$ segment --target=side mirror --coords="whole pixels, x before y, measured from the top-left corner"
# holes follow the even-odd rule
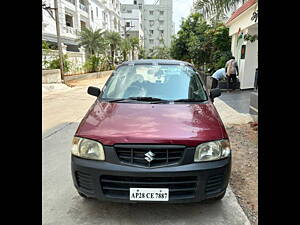
[[[213,101],[213,99],[220,96],[221,94],[221,90],[218,88],[214,88],[216,89],[211,89],[210,92],[210,97]]]
[[[98,96],[100,95],[101,91],[100,89],[96,87],[91,86],[89,87],[88,88],[87,93],[93,96],[99,97]]]

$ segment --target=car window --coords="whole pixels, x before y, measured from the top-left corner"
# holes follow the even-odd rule
[[[163,99],[167,100],[188,99],[203,101],[207,100],[207,96],[197,73],[197,72],[188,66],[176,65],[125,65],[120,67],[119,67],[108,81],[103,90],[102,98],[107,99],[113,99],[133,97],[150,97]]]

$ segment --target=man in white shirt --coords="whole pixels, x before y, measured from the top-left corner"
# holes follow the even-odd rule
[[[231,59],[226,62],[225,69],[228,79],[228,89],[229,89],[235,90],[236,83],[238,74],[239,73],[238,68],[237,62],[235,61],[235,57],[233,56],[232,55]]]
[[[218,82],[224,78],[226,78],[226,75],[225,68],[220,68],[222,69],[218,69],[211,77],[212,77],[212,84],[211,89],[213,89],[217,87],[218,86]]]

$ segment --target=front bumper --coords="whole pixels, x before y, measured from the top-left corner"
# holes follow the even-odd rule
[[[156,168],[144,168],[112,163],[104,161],[98,161],[83,159],[72,155],[71,164],[73,181],[77,191],[88,197],[97,199],[102,201],[125,202],[134,202],[129,200],[129,188],[139,187],[150,188],[169,188],[170,192],[169,203],[176,203],[199,202],[206,199],[217,197],[225,192],[228,184],[231,168],[231,156],[225,159],[211,162],[194,163],[182,165],[171,166]]]

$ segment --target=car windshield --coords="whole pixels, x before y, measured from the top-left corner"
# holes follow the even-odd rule
[[[104,87],[101,98],[107,100],[126,99],[134,97],[166,100],[171,101],[179,100],[196,101],[207,101],[207,96],[197,73],[197,72],[188,66],[178,65],[125,65],[119,67],[110,78]]]

